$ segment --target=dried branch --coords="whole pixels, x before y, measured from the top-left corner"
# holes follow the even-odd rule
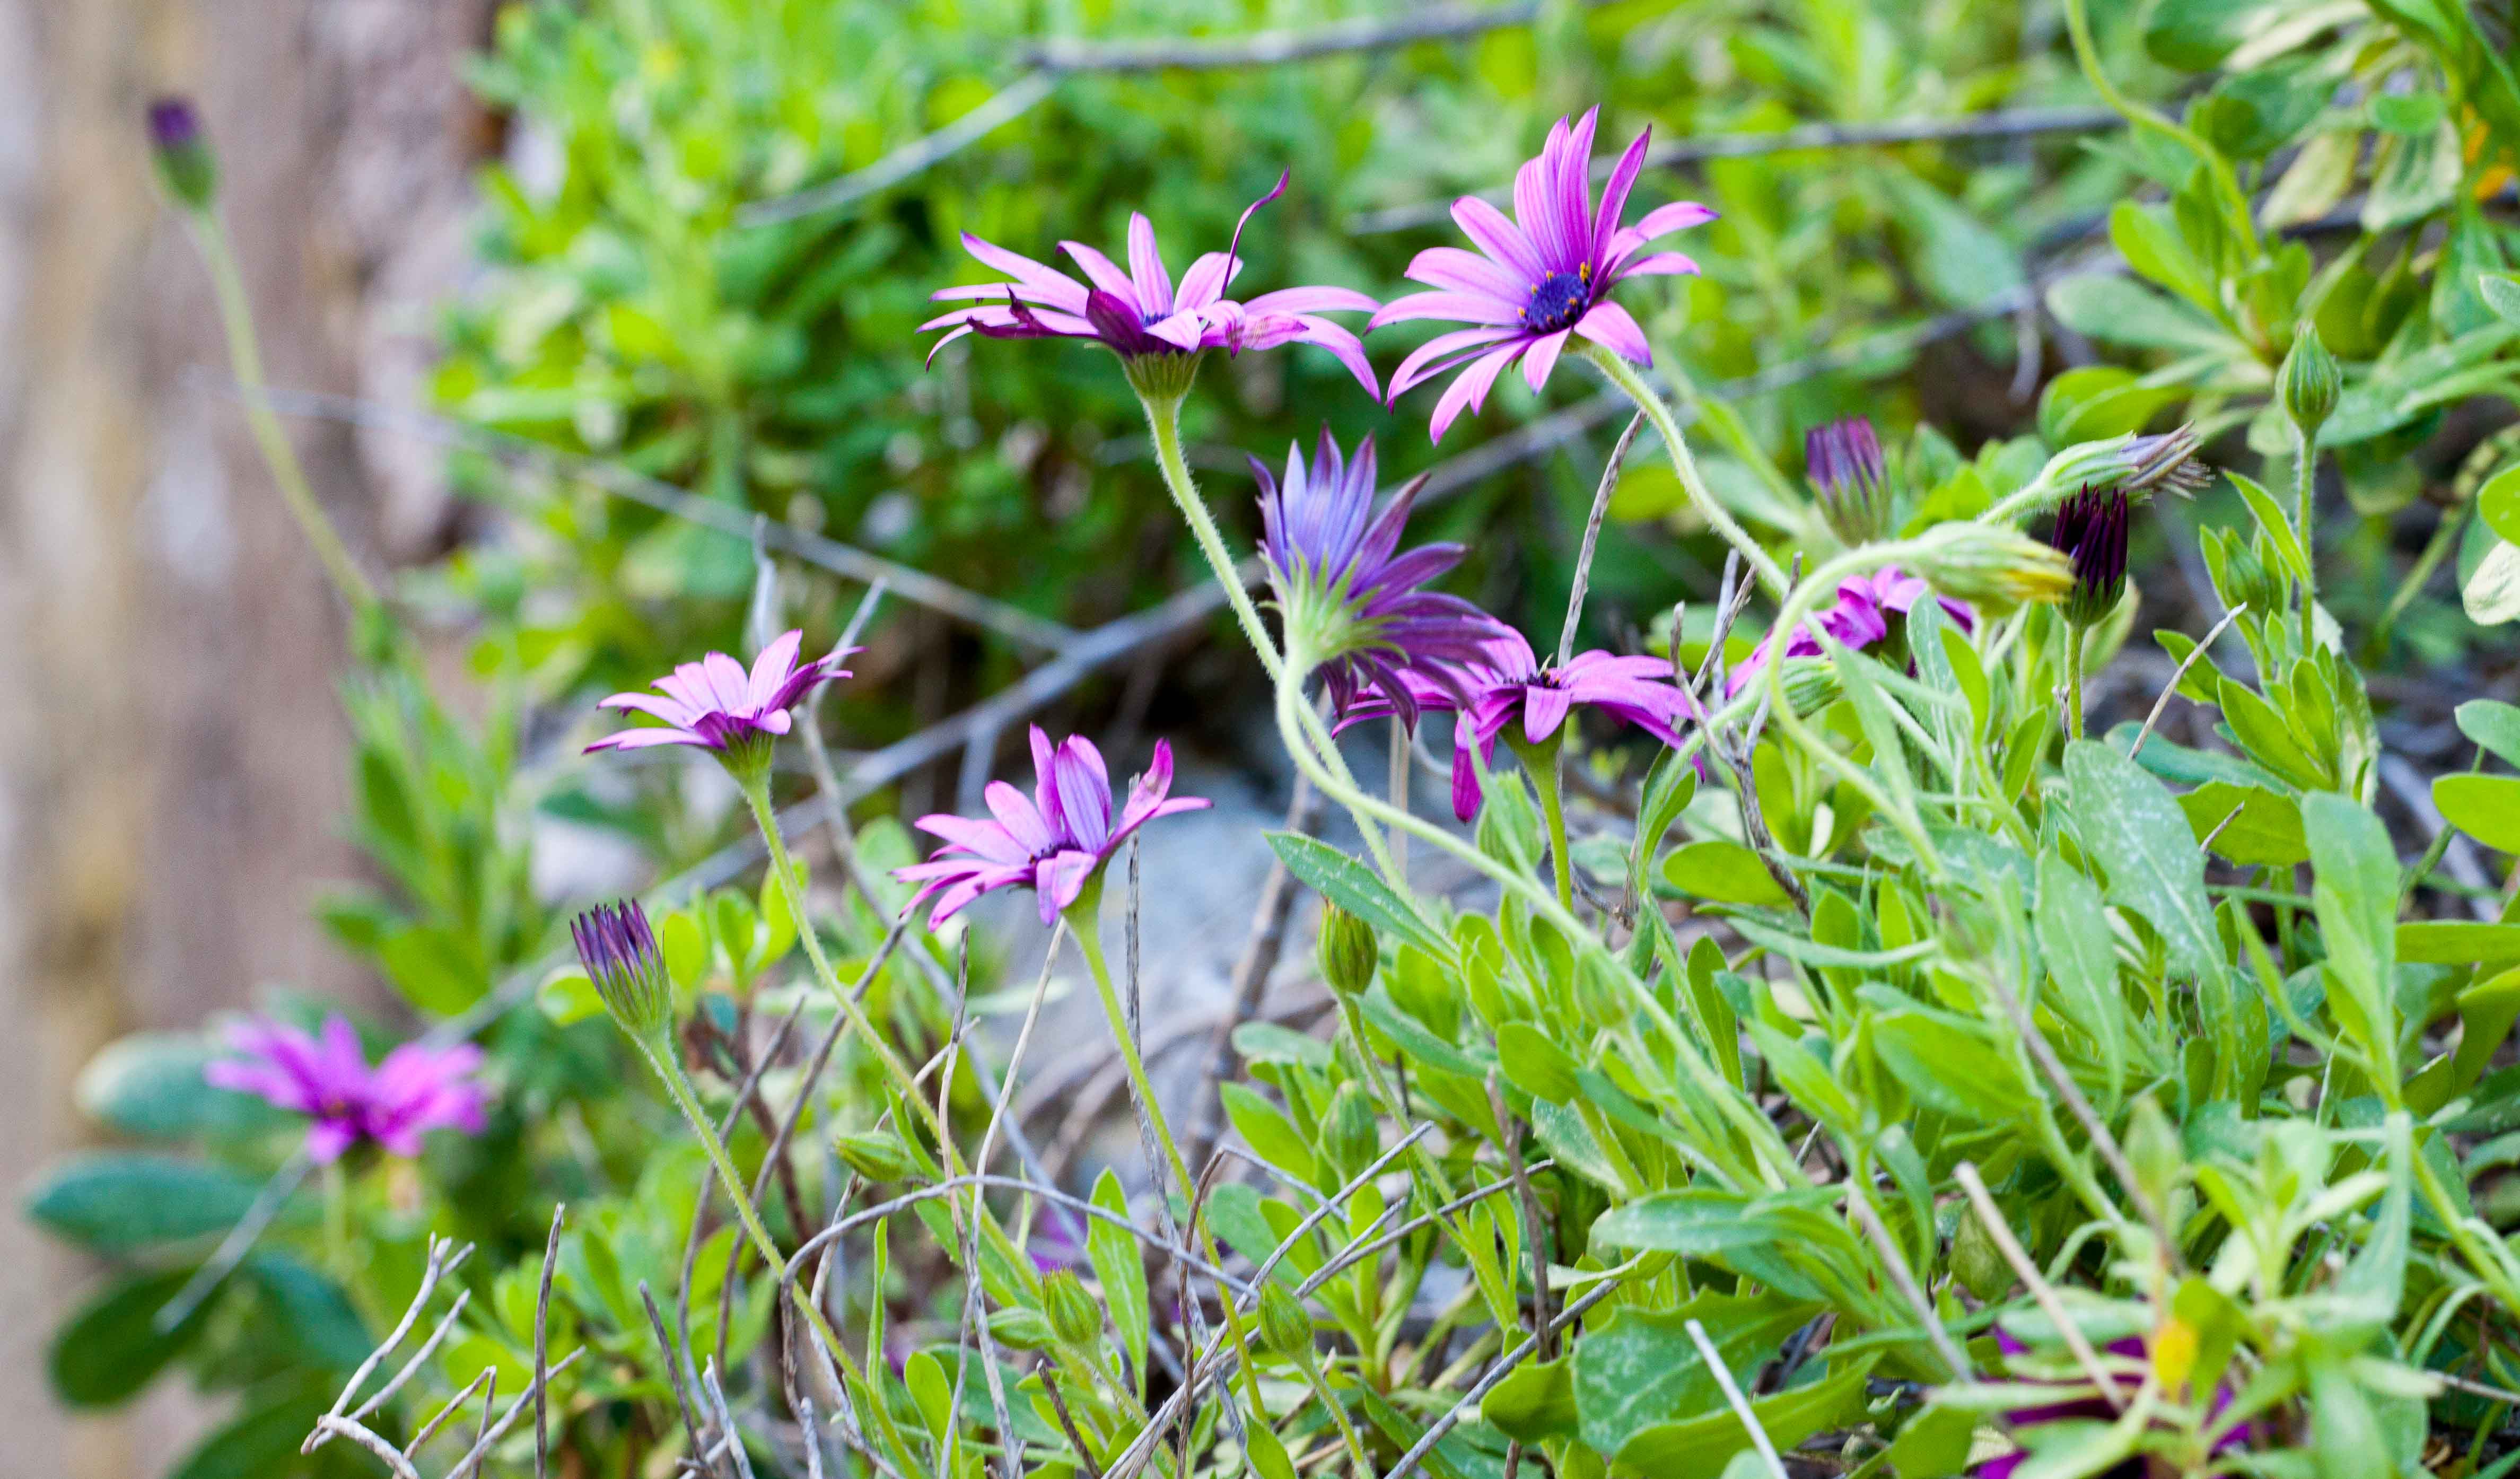
[[[1646,419],[1642,411],[1635,414],[1618,439],[1603,469],[1581,543],[1556,657],[1560,666],[1570,661],[1589,584],[1589,578],[1607,509],[1628,454]]]
[[[1055,90],[1058,77],[1055,68],[1036,67],[953,122],[892,151],[872,164],[832,181],[790,195],[748,203],[736,212],[738,226],[760,227],[834,210],[918,175],[1032,110]]]
[[[547,1340],[549,1307],[560,1233],[564,1220],[564,1204],[556,1204],[540,1277],[534,1326],[534,1370],[532,1383],[535,1416],[535,1479],[546,1479],[549,1456],[547,1422],[548,1349]]]
[[[1951,142],[2015,139],[2054,133],[2105,132],[2125,126],[2123,117],[2107,108],[2003,111],[1951,118],[1911,118],[1865,124],[1817,123],[1776,132],[1699,136],[1651,147],[1644,161],[1646,168],[1667,168],[1713,159],[1923,142]],[[1349,236],[1378,234],[1440,224],[1449,218],[1452,201],[1426,202],[1353,214],[1344,225]],[[1596,163],[1595,182],[1606,178],[1613,161]],[[1502,192],[1484,192],[1492,202],[1506,198]]]
[[[1960,1184],[1979,1222],[2023,1285],[2056,1328],[2069,1351],[2110,1404],[2123,1412],[2127,1398],[2078,1324],[2072,1321],[2053,1287],[2043,1277],[1992,1197],[1974,1164],[1963,1160],[1955,1169],[1955,1177]]]

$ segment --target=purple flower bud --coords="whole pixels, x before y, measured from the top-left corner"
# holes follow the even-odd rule
[[[633,899],[610,905],[599,905],[572,919],[571,932],[582,965],[608,1012],[625,1032],[641,1042],[654,1042],[670,1031],[672,1020],[672,989],[657,943],[642,907]]]
[[[2062,603],[2065,618],[2077,628],[2092,625],[2110,614],[2122,600],[2126,586],[2130,508],[2124,488],[2096,491],[2087,488],[2067,498],[2059,507],[2048,543],[2071,559],[2074,586]]]
[[[1887,476],[1887,464],[1873,427],[1868,419],[1853,416],[1809,430],[1805,438],[1807,472],[1818,493],[1822,517],[1843,542],[1853,547],[1886,537],[1892,528],[1894,495]]]
[[[165,188],[178,202],[196,210],[207,209],[216,196],[217,170],[196,109],[189,99],[163,96],[149,105],[147,119],[154,157]]]

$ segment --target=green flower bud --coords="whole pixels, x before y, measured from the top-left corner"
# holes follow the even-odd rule
[[[872,1183],[890,1183],[906,1180],[919,1170],[919,1162],[898,1133],[886,1130],[839,1133],[832,1138],[833,1150],[845,1164]]]
[[[217,168],[194,106],[188,99],[169,97],[153,101],[147,113],[153,157],[165,189],[177,202],[197,211],[208,209],[216,196]]]
[[[1373,1106],[1360,1085],[1350,1081],[1339,1088],[1323,1117],[1319,1139],[1319,1151],[1342,1183],[1355,1177],[1371,1165],[1379,1150],[1379,1129]]]
[[[988,1318],[989,1333],[999,1342],[1018,1350],[1033,1351],[1046,1349],[1055,1342],[1050,1322],[1039,1313],[1024,1307],[1009,1307],[993,1312]]]
[[[1102,1329],[1102,1309],[1075,1273],[1060,1269],[1045,1277],[1043,1303],[1051,1329],[1058,1342],[1069,1347],[1090,1347],[1099,1340]]]
[[[1274,1353],[1283,1358],[1295,1359],[1313,1350],[1315,1325],[1295,1294],[1274,1279],[1264,1282],[1260,1297],[1259,1320],[1263,1343]]]
[[[2313,437],[2333,413],[2343,390],[2342,367],[2321,342],[2314,326],[2304,325],[2279,370],[2277,389],[2280,407],[2305,437]]]
[[[600,906],[580,914],[571,922],[572,937],[584,968],[608,1013],[625,1033],[651,1049],[664,1045],[673,1027],[673,992],[652,931],[640,904],[633,899]]]
[[[2023,604],[2060,601],[2074,588],[2073,568],[2067,557],[2048,544],[1997,525],[1970,520],[1951,520],[1932,526],[1911,544],[1914,553],[1904,563],[1939,593],[2000,613]]]
[[[1369,923],[1334,905],[1326,903],[1317,943],[1317,963],[1321,974],[1333,991],[1344,997],[1363,993],[1370,985],[1377,965],[1378,948],[1374,931]]]
[[[1982,1301],[1995,1301],[2004,1296],[2014,1281],[2014,1275],[1992,1236],[1973,1209],[1963,1209],[1953,1235],[1949,1266],[1963,1286]]]

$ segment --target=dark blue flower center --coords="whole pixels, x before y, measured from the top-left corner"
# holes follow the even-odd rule
[[[1520,322],[1534,332],[1552,333],[1572,327],[1591,305],[1590,265],[1588,261],[1572,272],[1552,272],[1531,288],[1529,304],[1516,313]]]

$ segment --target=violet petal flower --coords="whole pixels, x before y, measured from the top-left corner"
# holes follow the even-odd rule
[[[1499,621],[1462,598],[1422,590],[1424,584],[1456,566],[1464,552],[1459,543],[1428,544],[1400,554],[1396,549],[1423,476],[1405,484],[1374,514],[1377,457],[1370,434],[1345,458],[1325,425],[1309,468],[1292,445],[1282,484],[1256,457],[1249,460],[1257,481],[1271,583],[1282,617],[1322,659],[1320,669],[1341,721],[1370,693],[1413,729],[1422,706],[1417,694],[1430,684],[1457,705],[1468,695],[1450,666],[1478,662],[1506,629]]]
[[[1681,721],[1701,716],[1689,694],[1670,681],[1670,664],[1651,655],[1620,656],[1600,650],[1577,654],[1564,664],[1542,669],[1524,638],[1509,630],[1491,644],[1487,660],[1467,672],[1473,695],[1456,722],[1452,796],[1458,819],[1472,821],[1484,801],[1478,769],[1469,756],[1474,744],[1482,762],[1491,761],[1499,739],[1508,736],[1527,744],[1542,744],[1556,736],[1576,704],[1598,709],[1628,721],[1673,746],[1682,744]]]
[[[1293,342],[1311,343],[1329,351],[1377,399],[1381,389],[1356,334],[1321,316],[1328,312],[1374,312],[1377,301],[1352,290],[1329,287],[1285,288],[1239,303],[1224,295],[1240,269],[1238,239],[1252,213],[1283,193],[1288,179],[1282,174],[1276,187],[1244,210],[1226,253],[1205,252],[1174,284],[1157,249],[1152,225],[1143,212],[1130,217],[1127,271],[1094,247],[1070,240],[1059,244],[1090,282],[1081,284],[1061,271],[966,233],[962,244],[974,257],[1012,281],[945,289],[931,294],[936,301],[975,303],[921,324],[920,331],[948,330],[930,347],[928,356],[968,333],[1001,338],[1075,337],[1099,341],[1129,362],[1148,357],[1192,355],[1207,349],[1263,350]]]
[[[279,1107],[310,1118],[305,1148],[317,1163],[329,1163],[362,1141],[374,1142],[396,1155],[418,1155],[427,1131],[449,1126],[476,1135],[484,1128],[485,1091],[471,1077],[481,1061],[480,1049],[467,1043],[438,1049],[419,1042],[403,1043],[371,1069],[352,1024],[338,1013],[328,1016],[318,1037],[289,1025],[258,1017],[237,1024],[228,1031],[229,1046],[241,1056],[215,1059],[203,1067],[203,1078],[214,1087],[253,1095]]]
[[[662,728],[631,728],[601,739],[587,746],[587,751],[688,744],[720,753],[751,740],[787,735],[792,726],[788,710],[820,684],[850,675],[836,665],[857,649],[838,650],[811,662],[797,663],[802,632],[792,629],[763,648],[748,673],[737,659],[722,652],[709,652],[701,661],[685,663],[653,684],[663,697],[638,693],[615,694],[601,700],[600,707],[635,710],[663,721]]]
[[[928,861],[894,871],[894,877],[922,885],[903,911],[908,915],[933,896],[932,928],[985,894],[1005,887],[1031,887],[1038,896],[1040,919],[1047,926],[1081,896],[1088,882],[1124,840],[1150,820],[1211,806],[1205,798],[1168,798],[1174,769],[1169,741],[1157,741],[1148,770],[1137,780],[1115,817],[1107,770],[1097,746],[1078,735],[1054,747],[1043,730],[1034,725],[1030,737],[1038,781],[1031,798],[1005,782],[992,782],[983,792],[993,820],[935,814],[919,819],[917,827],[947,842]]]
[[[2127,581],[2130,501],[2124,488],[2097,490],[2087,487],[2066,498],[2058,508],[2048,542],[2071,558],[2075,584],[2061,607],[2067,622],[2078,629],[2093,625],[2112,614],[2124,597]]]
[[[1634,228],[1621,225],[1629,195],[1642,167],[1651,130],[1640,134],[1620,158],[1596,207],[1590,190],[1590,160],[1598,108],[1572,124],[1563,117],[1553,126],[1540,156],[1520,166],[1513,189],[1514,219],[1473,195],[1456,201],[1452,214],[1478,251],[1446,246],[1420,251],[1405,275],[1437,291],[1399,298],[1375,312],[1367,329],[1414,319],[1447,320],[1471,326],[1439,336],[1408,356],[1394,374],[1389,398],[1450,370],[1466,366],[1436,403],[1429,429],[1437,442],[1464,408],[1476,410],[1503,370],[1519,358],[1529,386],[1541,389],[1572,335],[1649,367],[1652,355],[1640,326],[1607,293],[1632,277],[1695,274],[1698,264],[1679,252],[1645,250],[1654,239],[1715,219],[1716,212],[1693,202],[1678,202],[1649,210]]]
[[[1889,615],[1904,616],[1932,592],[1926,582],[1894,566],[1883,566],[1869,575],[1853,577],[1841,583],[1835,603],[1815,614],[1786,643],[1785,656],[1819,656],[1823,650],[1820,632],[1851,650],[1862,650],[1887,637]],[[1758,677],[1771,657],[1776,636],[1771,632],[1746,660],[1727,675],[1726,697],[1732,697]],[[1944,610],[1966,632],[1974,629],[1974,614],[1967,605],[1949,597],[1937,597]]]

